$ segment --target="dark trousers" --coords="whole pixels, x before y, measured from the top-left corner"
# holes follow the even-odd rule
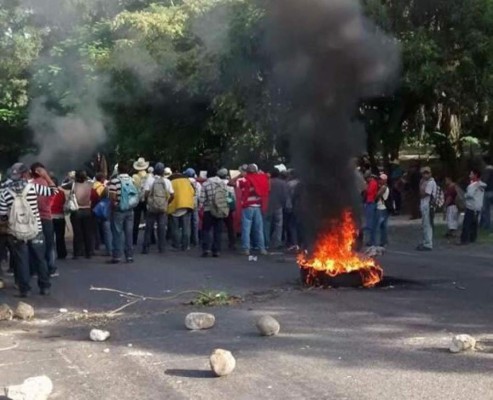
[[[95,231],[94,226],[94,219],[90,209],[81,209],[71,214],[71,221],[73,229],[73,239],[74,257],[84,256],[89,259],[92,256],[94,247],[94,235]]]
[[[154,227],[157,223],[157,236],[158,252],[165,252],[166,236],[167,225],[168,223],[167,218],[167,214],[163,212],[161,213],[154,213],[147,211],[146,218],[146,225],[144,241],[143,249],[147,252],[152,242],[152,237],[154,233]]]
[[[10,251],[9,264],[9,270],[13,271],[14,267],[12,253],[11,247],[9,239],[9,235],[5,234],[0,234],[0,263],[8,258],[8,254]],[[1,276],[3,272],[1,268],[0,269],[0,276]]]
[[[236,245],[236,234],[234,226],[234,211],[231,211],[228,216],[227,218],[223,219],[227,229],[228,237],[228,244],[230,249],[234,249]]]
[[[42,219],[42,229],[44,238],[45,246],[45,258],[49,273],[51,274],[56,272],[55,259],[55,246],[54,231],[54,227],[53,220]]]
[[[480,213],[469,209],[466,209],[464,218],[462,231],[461,238],[461,243],[465,244],[472,243],[476,242],[478,231],[478,222]]]
[[[44,238],[41,233],[37,238],[27,242],[18,240],[12,237],[9,238],[10,245],[13,259],[15,278],[21,293],[25,293],[31,290],[30,282],[31,276],[30,263],[38,276],[38,285],[40,289],[47,289],[51,287],[50,278],[45,258],[45,251]]]
[[[202,237],[202,247],[204,252],[208,252],[212,251],[215,255],[221,252],[221,237],[222,231],[223,219],[215,218],[209,211],[205,211],[203,216]]]
[[[176,249],[180,249],[184,251],[189,249],[190,245],[191,227],[191,222],[192,210],[188,210],[183,216],[178,217],[172,216],[171,218],[171,222],[173,241],[173,247]]]
[[[57,259],[65,259],[67,256],[67,251],[65,239],[66,226],[66,222],[65,218],[57,218],[53,220],[53,224],[55,237],[56,249]]]
[[[133,246],[137,245],[138,241],[139,232],[139,228],[142,218],[145,220],[146,218],[146,203],[144,202],[140,202],[137,207],[135,207],[133,211],[134,215],[133,226]]]

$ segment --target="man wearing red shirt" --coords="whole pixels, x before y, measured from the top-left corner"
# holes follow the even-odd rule
[[[367,187],[366,192],[364,198],[364,205],[365,225],[364,230],[366,233],[367,246],[369,247],[371,239],[374,235],[376,212],[376,198],[379,190],[377,178],[370,171],[366,171],[365,175],[365,179],[367,183]]]

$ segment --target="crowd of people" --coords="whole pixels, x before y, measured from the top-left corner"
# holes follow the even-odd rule
[[[243,165],[236,170],[210,168],[197,174],[193,167],[174,172],[159,161],[152,166],[143,157],[131,164],[122,159],[110,175],[102,168],[89,177],[85,170],[72,171],[59,183],[39,161],[29,167],[21,163],[14,163],[0,187],[0,260],[9,260],[9,273],[13,274],[20,297],[27,297],[31,291],[31,277],[37,276],[40,295],[50,294],[51,278],[58,276],[57,262],[70,256],[66,244],[67,222],[73,228],[72,259],[91,258],[96,255],[107,256],[109,264],[133,263],[135,250],[145,255],[154,252],[163,253],[167,251],[186,252],[195,247],[200,249],[201,257],[220,257],[223,249],[223,228],[227,231],[228,250],[250,256],[254,251],[262,255],[279,250],[297,252],[304,247],[301,208],[301,184],[294,171],[281,164],[268,171],[261,171],[256,164]],[[422,220],[423,239],[417,250],[432,251],[435,214],[443,209],[448,229],[447,238],[458,237],[460,214],[464,215],[459,243],[464,245],[476,241],[480,219],[485,224],[490,217],[489,210],[493,196],[493,168],[487,169],[486,183],[481,180],[481,171],[474,169],[470,172],[469,183],[464,190],[448,176],[442,189],[433,177],[431,168],[425,166],[419,170],[417,202]],[[362,197],[363,219],[360,240],[368,246],[388,246],[388,218],[402,209],[402,184],[414,184],[416,177],[406,176],[395,163],[387,173],[362,167],[357,167],[355,184]],[[104,158],[98,162],[106,165]],[[241,248],[237,248],[238,237]]]
[[[200,246],[202,257],[220,257],[222,250],[222,234],[224,227],[227,231],[229,251],[237,251],[237,239],[241,236],[241,254],[248,255],[255,251],[264,256],[271,249],[279,249],[286,246],[290,251],[297,251],[302,243],[302,232],[297,204],[297,190],[299,182],[293,170],[288,171],[282,164],[268,173],[261,171],[256,164],[243,165],[236,171],[212,168],[198,176],[192,167],[182,171],[173,171],[160,162],[151,165],[142,157],[132,164],[122,161],[117,164],[111,176],[101,170],[91,177],[84,170],[72,171],[59,183],[40,162],[29,167],[21,163],[13,164],[0,188],[0,260],[6,260],[9,253],[9,273],[14,275],[21,298],[31,293],[31,278],[36,275],[41,295],[50,293],[50,279],[58,276],[57,261],[69,257],[66,241],[67,223],[72,227],[72,259],[91,258],[96,255],[107,256],[109,264],[133,263],[135,250],[145,255],[154,250],[163,254],[166,250],[185,252]]]

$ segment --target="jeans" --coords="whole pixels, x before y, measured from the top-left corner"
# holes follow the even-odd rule
[[[480,212],[475,211],[468,209],[466,209],[464,218],[462,231],[461,236],[461,243],[464,244],[472,243],[476,242],[478,231],[478,221]]]
[[[374,238],[375,233],[374,231],[375,227],[376,209],[376,203],[365,203],[364,208],[365,224],[363,229],[366,233],[365,238],[370,245],[372,238]]]
[[[389,215],[388,210],[378,210],[377,208],[376,212],[375,225],[373,231],[373,236],[371,239],[371,244],[372,246],[377,244],[376,236],[380,232],[380,239],[379,246],[386,246],[388,242],[387,229],[388,225],[388,221]]]
[[[96,220],[98,232],[101,239],[105,247],[107,256],[108,255],[112,255],[112,239],[111,224],[109,220],[105,219],[97,218]]]
[[[44,238],[45,246],[45,258],[49,273],[51,274],[56,272],[55,261],[55,250],[54,231],[54,227],[53,220],[42,219],[42,230]]]
[[[483,208],[482,208],[480,225],[482,229],[488,230],[492,229],[491,228],[491,206],[493,203],[493,192],[489,191],[487,191],[484,195]]]
[[[30,263],[33,263],[33,268],[36,272],[38,276],[38,285],[40,289],[47,289],[51,287],[50,278],[45,258],[45,249],[44,238],[42,234],[39,234],[37,238],[27,242],[18,240],[11,236],[9,239],[15,274],[17,284],[18,284],[20,293],[25,293],[31,290],[30,282],[31,278]]]
[[[128,211],[113,211],[111,218],[112,244],[112,256],[114,260],[121,260],[124,253],[127,260],[132,259],[133,257],[133,235],[132,237],[134,222],[134,213],[133,209]]]
[[[71,221],[73,229],[73,241],[74,257],[86,256],[86,258],[90,258],[94,251],[94,236],[95,232],[94,225],[94,219],[90,209],[79,209],[79,210],[71,214]]]
[[[192,210],[188,210],[187,213],[182,216],[178,217],[172,216],[171,219],[172,224],[173,246],[175,249],[188,250],[190,246],[191,226]]]
[[[264,230],[265,244],[266,248],[276,248],[282,245],[282,240],[283,218],[283,209],[281,208],[276,210],[275,210],[264,218]]]
[[[152,236],[154,231],[154,227],[157,222],[157,237],[158,251],[161,253],[165,251],[167,222],[167,214],[163,212],[164,213],[154,213],[147,211],[146,218],[146,224],[144,241],[143,250],[147,252],[152,241]]]
[[[252,234],[254,243],[258,247],[260,251],[265,251],[265,245],[263,225],[263,219],[261,209],[260,207],[249,207],[242,210],[242,248],[246,251],[251,249],[250,236]]]
[[[192,246],[198,246],[200,242],[199,239],[199,211],[197,207],[192,213],[191,218],[191,237],[190,241]]]
[[[67,251],[65,239],[66,223],[65,218],[54,218],[53,221],[54,230],[56,246],[57,259],[65,259],[67,256]]]
[[[433,248],[433,216],[434,212],[431,208],[429,204],[424,204],[419,208],[421,209],[422,219],[423,241],[422,244],[425,247],[429,248]]]
[[[146,218],[147,207],[145,202],[140,202],[133,210],[134,215],[133,224],[133,243],[134,247],[138,243],[139,229],[142,218]]]
[[[209,211],[205,211],[203,216],[202,239],[202,246],[204,253],[212,250],[213,254],[219,254],[221,250],[221,237],[222,231],[223,219],[215,218]]]

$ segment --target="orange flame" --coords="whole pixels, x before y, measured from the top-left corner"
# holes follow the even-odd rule
[[[305,253],[300,253],[297,260],[300,267],[307,270],[306,281],[307,285],[312,283],[320,271],[331,277],[358,271],[361,276],[364,287],[372,287],[381,281],[383,274],[382,268],[378,265],[374,259],[362,256],[355,252],[353,248],[357,235],[357,230],[355,226],[354,220],[350,211],[345,211],[340,222],[336,223],[331,231],[327,233],[321,234],[315,246],[315,250],[311,256]]]

